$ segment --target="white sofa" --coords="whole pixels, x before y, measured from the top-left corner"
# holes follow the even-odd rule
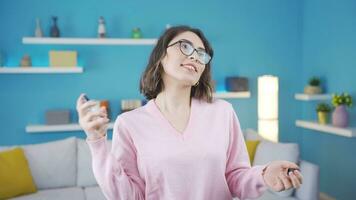
[[[30,167],[31,173],[38,190],[38,192],[32,194],[11,198],[14,200],[93,200],[105,200],[105,198],[97,184],[91,169],[91,156],[88,146],[83,139],[78,139],[74,137],[71,137],[66,139],[39,144],[25,145],[20,146],[23,148]],[[13,147],[0,147],[0,151],[8,149]]]
[[[301,172],[303,176],[303,183],[299,189],[291,189],[286,191],[280,192],[273,192],[270,190],[268,190],[260,197],[256,199],[261,200],[319,200],[319,167],[314,164],[300,159],[300,153],[298,144],[294,143],[276,143],[268,141],[264,139],[260,136],[254,130],[248,129],[243,131],[245,140],[259,140],[260,142],[257,147],[254,159],[252,165],[257,165],[266,164],[271,161],[276,160],[287,160],[298,164]]]
[[[26,145],[21,146],[24,150],[28,161],[33,178],[39,192],[14,198],[12,200],[67,200],[71,199],[80,200],[104,200],[105,198],[97,184],[92,172],[91,163],[91,157],[90,152],[85,140],[72,137],[66,139],[50,142],[40,144]],[[318,167],[302,160],[300,164],[301,171],[304,177],[304,182],[301,188],[297,190],[291,197],[282,197],[269,191],[265,192],[263,196],[258,199],[263,200],[293,199],[308,200],[313,200],[317,199],[318,192]],[[255,162],[265,162],[263,155],[257,147]],[[251,131],[246,131],[246,139],[256,139],[257,136]],[[14,147],[0,147],[0,151],[8,149]],[[264,141],[258,147],[263,147]],[[267,141],[267,148],[271,147]],[[274,147],[280,143],[272,144]],[[298,154],[299,157],[299,149]]]

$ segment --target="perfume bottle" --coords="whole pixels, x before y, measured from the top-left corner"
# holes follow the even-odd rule
[[[99,19],[98,30],[98,37],[101,38],[105,38],[106,36],[106,30],[104,18],[103,18],[101,15]]]
[[[43,37],[43,33],[40,25],[40,19],[38,18],[36,18],[36,26],[35,33],[35,37]]]
[[[60,31],[57,25],[57,17],[55,16],[52,17],[53,23],[53,24],[50,31],[50,36],[53,37],[60,37]]]

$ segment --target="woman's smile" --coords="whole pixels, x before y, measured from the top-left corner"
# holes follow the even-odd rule
[[[185,68],[192,72],[196,72],[197,73],[198,72],[196,66],[192,64],[181,64],[180,66]]]

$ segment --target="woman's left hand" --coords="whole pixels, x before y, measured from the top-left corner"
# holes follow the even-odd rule
[[[268,187],[277,192],[289,189],[293,187],[295,188],[299,188],[302,183],[303,178],[299,170],[299,167],[294,163],[287,161],[274,161],[270,163],[269,163],[265,170],[264,171],[263,176],[264,180]],[[293,171],[291,171],[288,175],[288,170],[289,168],[293,169],[297,169]]]

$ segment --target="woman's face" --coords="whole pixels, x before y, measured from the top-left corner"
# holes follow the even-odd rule
[[[161,62],[164,69],[162,76],[165,83],[173,81],[177,81],[185,86],[191,86],[196,84],[199,80],[201,75],[205,69],[205,65],[198,61],[198,51],[193,51],[192,55],[188,56],[182,53],[188,42],[194,48],[200,51],[205,49],[203,43],[199,37],[195,33],[187,31],[180,34],[173,38],[168,45],[167,52],[165,56]],[[183,43],[178,41],[185,41]]]

